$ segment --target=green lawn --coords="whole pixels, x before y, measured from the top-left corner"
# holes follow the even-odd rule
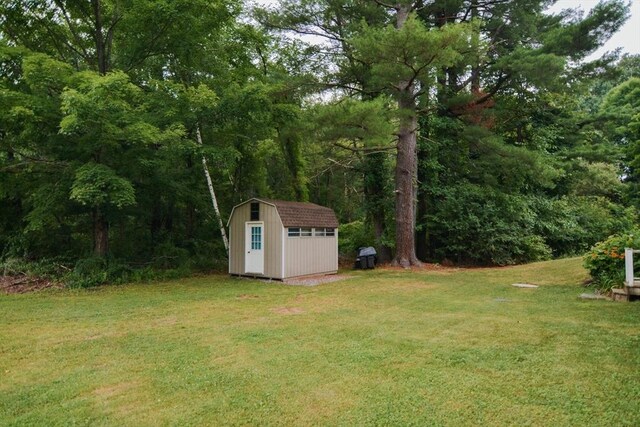
[[[197,425],[202,424],[319,425],[640,425],[640,304],[580,300],[581,282],[586,276],[578,258],[509,268],[412,272],[381,270],[351,273],[351,279],[315,287],[301,287],[214,276],[163,283],[108,287],[83,291],[56,291],[25,295],[0,295],[0,425]],[[539,289],[520,289],[509,286],[516,281],[540,284]]]

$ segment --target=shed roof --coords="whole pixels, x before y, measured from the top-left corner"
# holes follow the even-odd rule
[[[334,211],[330,208],[318,205],[313,203],[288,201],[258,198],[255,199],[275,206],[282,221],[284,227],[318,227],[337,228],[339,224]]]

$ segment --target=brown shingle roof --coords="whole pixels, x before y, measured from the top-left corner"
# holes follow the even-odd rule
[[[284,227],[320,227],[337,228],[339,224],[336,215],[332,209],[311,203],[297,202],[256,198],[258,200],[275,205],[278,212],[283,223]]]

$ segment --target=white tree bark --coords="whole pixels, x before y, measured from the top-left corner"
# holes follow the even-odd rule
[[[204,172],[207,182],[215,214],[218,220],[219,224],[220,231],[222,236],[227,256],[229,255],[229,244],[225,229],[219,209],[217,202],[217,200],[208,168],[207,162],[205,157],[203,154],[201,158]],[[201,147],[203,144],[199,125],[197,125],[196,130],[196,135],[198,143]]]

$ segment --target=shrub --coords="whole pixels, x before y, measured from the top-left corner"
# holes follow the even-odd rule
[[[374,245],[375,241],[372,230],[370,228],[366,227],[363,221],[358,220],[350,223],[340,225],[339,230],[339,251],[341,254],[349,256],[354,255],[359,247]]]
[[[96,257],[92,257],[78,260],[72,272],[66,278],[67,284],[71,287],[88,287],[97,286],[108,282],[107,261],[105,258]]]
[[[622,286],[625,278],[625,260],[624,251],[626,247],[636,248],[640,248],[640,232],[636,231],[630,233],[614,235],[594,245],[588,253],[584,255],[583,262],[584,267],[589,271],[596,287],[603,291],[607,291],[616,286]],[[640,257],[634,262],[636,271],[640,265]]]
[[[536,213],[529,206],[529,200],[524,196],[505,194],[493,189],[466,183],[461,184],[442,190],[440,199],[433,203],[434,212],[427,219],[427,230],[431,243],[435,249],[434,254],[437,259],[451,259],[464,264],[490,264],[505,265],[549,259],[552,252],[541,236],[535,234]]]

